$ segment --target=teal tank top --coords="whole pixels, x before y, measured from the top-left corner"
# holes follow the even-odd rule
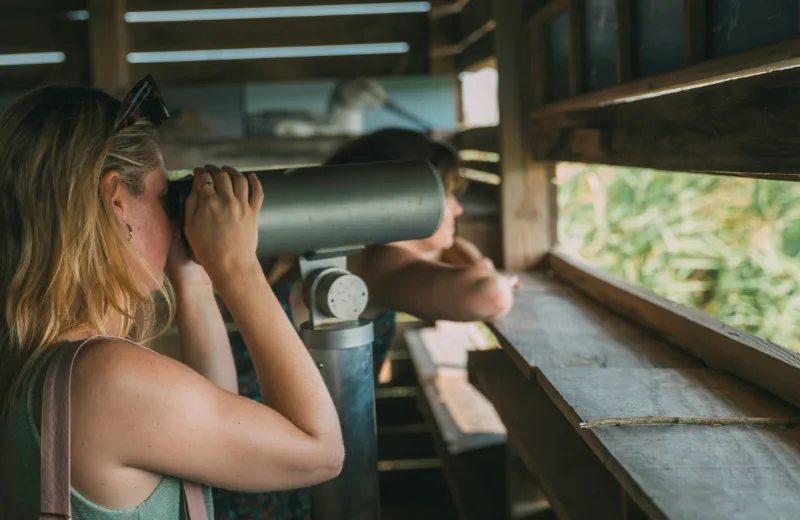
[[[13,403],[0,432],[0,517],[12,519],[35,520],[40,512],[40,440],[33,410],[40,410],[40,403],[34,403],[35,389],[41,385],[45,366],[51,354],[39,361],[27,387]],[[179,520],[183,519],[180,502],[180,479],[165,476],[150,496],[135,508],[124,510],[109,510],[93,503],[72,489],[71,496],[73,520]],[[204,486],[203,491],[210,520],[214,519],[210,489]]]

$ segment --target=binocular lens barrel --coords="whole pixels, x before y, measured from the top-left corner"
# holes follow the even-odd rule
[[[353,248],[426,238],[435,233],[443,220],[445,201],[444,187],[437,171],[425,160],[312,167],[255,172],[264,190],[264,200],[259,216],[257,253],[260,259],[284,255],[298,255],[332,249]],[[183,231],[185,223],[185,202],[194,184],[189,180],[180,180],[169,183],[167,194],[167,206],[170,217]]]

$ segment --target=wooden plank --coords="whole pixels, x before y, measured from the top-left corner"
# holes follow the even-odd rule
[[[170,85],[182,85],[202,83],[226,83],[288,81],[308,79],[346,79],[362,77],[377,77],[408,74],[412,75],[425,74],[428,69],[428,55],[426,47],[412,48],[408,54],[396,55],[343,56],[327,57],[289,58],[262,60],[243,60],[165,63],[135,64],[131,65],[132,74],[136,77],[149,73],[153,74],[159,84]]]
[[[532,23],[540,24],[549,20],[569,9],[570,7],[571,0],[546,0],[538,2],[541,6],[540,8],[535,10],[531,19]],[[529,9],[532,7],[525,7],[523,13]]]
[[[497,518],[497,512],[502,510],[504,498],[504,462],[505,450],[504,443],[496,444],[459,454],[452,454],[450,448],[452,441],[448,439],[450,433],[446,422],[442,422],[441,417],[447,418],[447,414],[439,411],[438,416],[434,410],[442,408],[435,395],[430,389],[430,384],[422,384],[428,390],[420,397],[419,406],[427,423],[431,427],[438,454],[442,461],[442,468],[459,513],[459,518],[463,520],[493,520]]]
[[[461,166],[463,168],[471,169],[476,170],[482,172],[491,173],[497,175],[501,175],[500,165],[498,162],[478,161],[462,161]]]
[[[535,118],[536,137],[534,148],[539,157],[554,161],[569,161],[653,168],[665,170],[705,172],[784,180],[799,180],[796,158],[800,152],[800,141],[794,138],[794,129],[800,110],[795,100],[800,81],[800,68],[770,72],[665,95],[621,104]],[[603,131],[607,146],[599,149],[584,149],[574,144],[573,136],[576,131]]]
[[[66,11],[76,11],[86,9],[87,0],[3,0],[0,3],[0,13],[4,14],[7,13],[18,12],[21,10],[36,10],[40,12],[47,10],[68,12]]]
[[[503,180],[501,191],[503,266],[511,270],[530,268],[542,260],[554,242],[555,217],[556,207],[552,167],[534,163],[530,145],[530,124],[525,115],[532,107],[531,91],[529,44],[526,35],[523,0],[505,0],[494,3],[494,17],[497,24],[495,44],[499,77],[498,89],[500,120],[500,142]]]
[[[770,45],[749,51],[705,61],[693,66],[667,73],[635,81],[550,104],[536,111],[533,116],[542,117],[558,113],[569,112],[602,106],[628,103],[634,99],[654,96],[691,89],[711,83],[721,82],[773,70],[796,66],[800,59],[800,37],[777,44]]]
[[[579,429],[580,434],[641,509],[653,520],[770,519],[793,519],[800,505],[800,431],[777,428],[741,426],[664,425],[654,426],[631,425]],[[586,420],[638,416],[745,417],[800,419],[798,412],[733,378],[708,369],[681,370],[669,369],[545,369],[537,373],[537,380],[574,427]]]
[[[796,384],[800,377],[800,355],[753,335],[727,325],[699,311],[683,307],[644,289],[621,281],[601,271],[584,265],[571,259],[561,253],[552,253],[549,264],[557,276],[606,307],[648,328],[672,343],[703,360],[710,367],[727,371],[746,381],[761,387],[795,405],[800,406],[800,387]]]
[[[585,0],[570,0],[569,12],[570,24],[570,92],[572,96],[577,95],[586,91],[586,11]]]
[[[500,134],[498,126],[489,126],[485,127],[477,127],[468,129],[455,134],[451,139],[451,143],[460,150],[474,150],[495,153],[500,153]]]
[[[463,41],[477,31],[482,31],[489,22],[493,27],[493,13],[492,6],[493,2],[502,0],[469,0],[457,16],[460,36],[459,41]]]
[[[489,22],[484,29],[472,35],[477,37],[474,41],[470,41],[455,57],[455,69],[460,72],[479,70],[495,55],[495,39],[494,30],[495,26],[494,22]]]
[[[299,5],[306,6],[323,6],[343,4],[372,4],[397,2],[399,0],[303,0],[299,2],[295,0],[237,0],[233,2],[229,0],[171,0],[167,3],[163,0],[129,0],[129,7],[131,11],[153,11],[176,10],[217,9],[246,8],[273,7],[294,7]]]
[[[91,16],[89,20],[90,34],[91,66],[92,84],[97,88],[107,90],[110,94],[121,95],[131,86],[131,71],[127,59],[127,54],[129,46],[128,31],[128,25],[125,21],[124,16],[127,10],[126,0],[87,0]]]
[[[701,62],[707,58],[707,32],[710,32],[707,19],[708,5],[707,0],[684,0],[684,48],[686,65],[692,65]]]
[[[420,43],[427,46],[428,17],[424,12],[409,14],[365,15],[346,16],[204,21],[173,23],[142,23],[128,24],[130,35],[130,49],[134,52],[157,52],[170,51],[284,47],[365,44],[395,42]],[[225,37],[209,38],[209,35],[225,35]]]
[[[631,0],[615,0],[616,32],[615,30],[616,43],[617,79],[619,83],[627,82],[631,80],[633,76],[633,56],[632,52],[633,44],[632,17],[632,5]]]
[[[502,351],[471,352],[469,360],[470,378],[494,405],[508,430],[509,439],[529,470],[536,476],[550,503],[560,519],[575,520],[620,519],[621,507],[621,495],[618,484],[547,396],[538,384],[525,378]]]
[[[491,325],[505,350],[527,376],[532,377],[534,370],[540,367],[697,367],[697,363],[683,352],[668,345],[650,332],[632,324],[577,292],[567,285],[538,272],[520,274],[521,287],[516,293],[514,307],[507,317]]]
[[[40,11],[28,8],[24,9],[9,9],[3,6],[0,10],[0,34],[4,35],[0,42],[0,54],[28,53],[62,51],[64,47],[60,26],[66,22],[66,18],[61,12],[52,10]]]

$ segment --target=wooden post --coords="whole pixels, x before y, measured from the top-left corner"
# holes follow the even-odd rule
[[[585,59],[586,61],[586,19],[585,0],[571,0],[569,9],[570,25],[570,85],[571,95],[574,96],[584,92],[586,88]]]
[[[127,24],[124,18],[126,10],[126,0],[89,0],[88,4],[90,12],[90,36],[91,70],[92,83],[94,87],[102,89],[114,95],[122,95],[129,86],[131,80],[127,55],[129,46]]]
[[[528,269],[543,260],[555,241],[555,222],[556,208],[552,165],[534,163],[532,149],[530,112],[532,104],[532,93],[530,48],[524,15],[526,2],[522,0],[494,1],[494,13],[496,22],[495,41],[499,79],[498,92],[499,96],[502,182],[500,191],[501,207],[503,267],[510,270]]]
[[[632,80],[633,75],[633,61],[632,50],[633,46],[632,15],[632,7],[631,0],[615,0],[616,32],[616,42],[617,82],[622,83]]]
[[[707,22],[707,4],[706,0],[684,0],[684,41],[685,63],[688,66],[701,62],[707,58],[706,32]]]

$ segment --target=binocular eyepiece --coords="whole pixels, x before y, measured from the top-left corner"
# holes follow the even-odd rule
[[[335,250],[349,250],[394,242],[426,238],[434,234],[441,224],[445,206],[445,191],[439,174],[428,161],[401,161],[259,171],[255,173],[263,186],[264,200],[259,216],[257,254],[261,259],[284,255],[298,255]],[[185,234],[185,203],[194,185],[190,178],[169,182],[166,198],[167,213],[182,231],[183,242],[191,253]]]

